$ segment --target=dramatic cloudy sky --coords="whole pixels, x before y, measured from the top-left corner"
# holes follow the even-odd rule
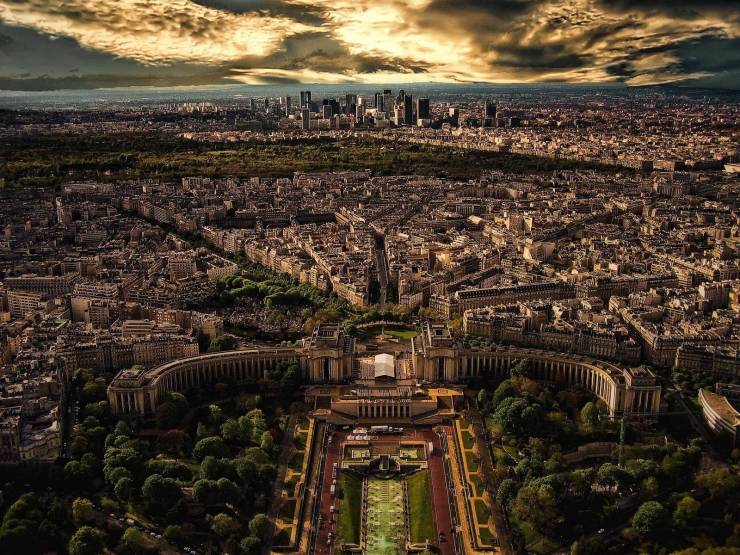
[[[430,81],[543,82],[552,81],[585,82],[622,81],[632,85],[678,83],[740,88],[740,0],[343,0],[0,0],[0,89],[86,88],[137,85],[185,85],[235,82],[254,83],[297,82],[411,82]]]

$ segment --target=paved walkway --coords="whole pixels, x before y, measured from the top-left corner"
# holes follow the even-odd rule
[[[346,432],[335,432],[329,444],[326,437],[324,457],[317,457],[316,462],[322,466],[319,468],[315,489],[318,499],[315,506],[323,518],[319,521],[319,515],[314,515],[313,523],[315,539],[311,553],[319,555],[333,555],[335,551],[334,541],[328,543],[328,535],[331,531],[334,540],[337,535],[337,512],[331,513],[331,506],[339,507],[339,497],[331,495],[332,471],[335,462],[339,467],[341,439],[346,436]],[[336,477],[338,484],[340,471],[338,469]]]

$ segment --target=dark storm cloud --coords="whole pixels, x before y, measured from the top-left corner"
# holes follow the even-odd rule
[[[708,37],[677,45],[673,50],[681,58],[681,67],[686,71],[692,72],[701,71],[719,72],[740,69],[740,39],[726,39],[714,37]]]
[[[572,69],[587,66],[593,61],[589,55],[571,51],[567,43],[559,43],[539,46],[532,46],[526,47],[515,45],[500,46],[496,48],[498,56],[494,64],[503,67],[525,69]]]
[[[514,19],[527,15],[544,0],[432,0],[429,5],[418,12],[408,14],[421,24],[432,29],[436,27],[460,33],[471,33],[477,37],[482,38],[504,32]]]
[[[81,90],[88,89],[139,86],[148,86],[167,87],[187,85],[208,85],[236,82],[220,74],[178,75],[159,75],[155,74],[143,75],[119,75],[103,74],[99,75],[89,74],[82,76],[53,77],[46,75],[31,77],[29,73],[12,78],[0,76],[0,90],[19,91],[43,91],[67,89]]]
[[[437,15],[452,15],[462,13],[466,15],[488,15],[502,20],[523,15],[533,10],[534,8],[543,3],[543,0],[432,0],[429,5],[424,8],[425,12]]]
[[[623,31],[632,30],[637,30],[643,27],[643,26],[640,22],[629,20],[606,24],[601,24],[592,29],[589,30],[584,37],[585,41],[583,46],[587,49],[590,49],[595,46],[598,42],[609,38]]]
[[[599,0],[599,4],[605,11],[625,13],[634,12],[644,14],[662,14],[674,17],[692,19],[710,14],[718,14],[736,19],[740,16],[740,9],[738,0],[606,0]]]
[[[11,53],[14,45],[14,41],[11,36],[5,35],[0,35],[0,53],[6,54],[6,55]]]
[[[326,22],[325,11],[315,6],[310,6],[303,4],[298,5],[281,0],[193,0],[194,3],[207,7],[238,14],[249,13],[255,13],[279,17],[286,17],[307,25],[320,26]]]
[[[304,33],[287,38],[276,52],[266,57],[256,57],[246,58],[232,65],[233,69],[269,68],[288,71],[309,70],[320,72],[343,74],[360,73],[374,73],[382,71],[389,71],[403,73],[423,73],[428,68],[421,62],[416,60],[351,53],[347,46],[327,33],[318,31]]]
[[[228,70],[197,64],[176,64],[155,67],[82,47],[73,39],[52,37],[32,30],[7,26],[0,22],[0,90],[50,90],[66,88],[81,89],[122,86],[151,85],[170,86],[188,84],[203,84],[229,82]]]

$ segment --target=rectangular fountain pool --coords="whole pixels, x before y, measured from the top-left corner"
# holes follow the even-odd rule
[[[406,522],[403,484],[400,479],[386,479],[369,477],[367,487],[366,526],[366,544],[365,555],[405,555],[406,539]]]

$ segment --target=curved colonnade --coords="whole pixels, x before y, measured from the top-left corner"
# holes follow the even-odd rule
[[[644,368],[631,369],[579,355],[523,348],[498,346],[482,349],[448,346],[437,348],[428,346],[412,354],[414,372],[417,379],[433,383],[461,383],[484,375],[503,380],[509,376],[511,367],[521,360],[528,360],[530,377],[562,387],[580,386],[592,392],[606,404],[612,417],[621,414],[655,416],[659,412],[661,389],[654,375]],[[352,377],[352,356],[339,350],[279,348],[213,353],[177,360],[146,370],[122,370],[108,387],[108,397],[113,411],[118,414],[152,414],[167,392],[183,392],[191,388],[214,384],[226,378],[236,383],[247,383],[266,378],[269,371],[283,363],[298,362],[304,379],[312,383],[345,383]]]
[[[139,371],[128,369],[118,373],[108,388],[108,399],[115,414],[151,414],[168,392],[184,392],[191,388],[217,383],[225,378],[238,383],[249,382],[265,378],[268,372],[283,363],[300,362],[299,354],[295,349],[288,348],[262,349],[213,353],[172,361],[150,369]]]
[[[623,413],[636,414],[657,414],[659,410],[661,389],[653,375],[644,369],[630,369],[620,367],[608,362],[578,355],[524,348],[502,347],[489,350],[466,350],[460,354],[460,370],[462,376],[469,378],[485,375],[503,379],[509,376],[510,368],[520,360],[528,360],[528,373],[532,379],[554,384],[561,387],[580,386],[590,391],[606,404],[611,416]]]

